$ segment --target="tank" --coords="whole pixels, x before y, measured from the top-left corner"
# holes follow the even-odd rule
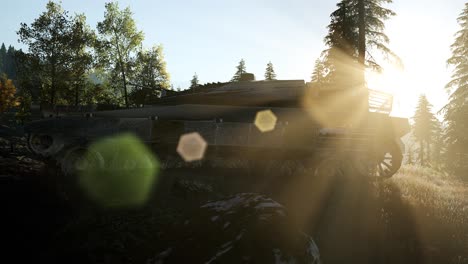
[[[400,138],[410,131],[408,119],[391,117],[392,95],[370,90],[358,91],[351,89],[332,90],[318,87],[300,80],[248,81],[206,85],[193,90],[181,92],[168,92],[162,97],[140,108],[105,111],[63,113],[55,112],[47,118],[32,122],[25,126],[29,148],[34,154],[57,162],[65,172],[72,173],[76,168],[75,164],[86,151],[87,146],[99,139],[124,132],[134,134],[151,147],[166,167],[172,167],[170,160],[181,160],[178,146],[182,135],[196,133],[207,145],[201,159],[182,163],[209,167],[226,165],[228,160],[242,160],[255,167],[268,162],[296,161],[317,167],[321,164],[346,164],[346,168],[356,174],[389,179],[401,166],[404,148]],[[362,99],[366,97],[364,105]]]

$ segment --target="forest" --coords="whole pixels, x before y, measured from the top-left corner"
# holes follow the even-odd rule
[[[182,263],[190,260],[194,263],[294,263],[341,263],[346,260],[357,263],[468,263],[468,2],[453,20],[458,22],[458,30],[451,41],[451,54],[445,60],[452,72],[450,81],[440,89],[448,94],[448,100],[442,108],[436,109],[424,93],[419,96],[416,109],[409,118],[410,130],[402,139],[402,167],[391,179],[380,181],[355,180],[336,166],[329,180],[315,179],[318,169],[306,169],[287,158],[285,168],[271,162],[267,167],[268,181],[277,179],[273,175],[314,175],[311,180],[303,180],[315,187],[305,197],[327,200],[327,205],[318,205],[305,237],[289,228],[290,223],[280,215],[293,214],[269,198],[256,198],[243,193],[223,201],[236,213],[231,214],[212,201],[222,197],[212,180],[209,185],[188,179],[220,173],[223,181],[237,172],[220,170],[206,171],[201,162],[192,164],[177,171],[165,170],[165,160],[147,159],[163,169],[150,202],[140,208],[104,209],[67,197],[65,203],[51,184],[38,181],[39,177],[56,180],[64,166],[49,159],[39,160],[27,153],[27,138],[15,135],[15,141],[9,140],[10,132],[36,119],[33,107],[39,105],[42,111],[64,106],[76,108],[91,106],[98,110],[119,110],[146,109],[168,94],[172,96],[194,95],[225,86],[246,83],[245,78],[254,78],[247,69],[248,58],[239,58],[231,79],[201,84],[196,69],[188,87],[177,87],[172,83],[161,43],[144,48],[145,32],[141,31],[130,7],[123,7],[117,2],[104,3],[105,12],[95,27],[88,24],[86,14],[65,11],[61,2],[49,1],[32,23],[21,23],[15,31],[21,48],[1,43],[0,54],[0,179],[10,183],[2,194],[6,198],[19,194],[20,198],[5,209],[11,225],[28,226],[26,222],[14,220],[29,215],[19,207],[28,208],[39,220],[31,227],[12,235],[14,243],[41,253],[40,258],[62,262],[72,256],[79,256],[71,263]],[[384,65],[390,63],[404,67],[405,61],[391,49],[390,40],[385,31],[387,21],[398,14],[387,7],[393,0],[339,0],[329,17],[330,21],[322,40],[326,48],[318,54],[307,54],[317,59],[309,64],[314,68],[305,86],[322,91],[345,90],[345,101],[329,106],[332,112],[351,108],[353,113],[369,112],[368,74],[385,72]],[[265,209],[274,220],[268,220],[265,228],[256,222],[237,228],[236,223],[248,223],[247,217],[259,212],[245,210],[243,203],[253,205],[257,209],[266,204],[274,209]],[[260,79],[265,83],[282,80],[271,61],[266,61],[264,74]],[[282,246],[287,242],[308,247],[309,256],[298,252],[295,247]],[[245,242],[243,237],[247,229],[263,238]],[[129,138],[125,146],[139,147],[143,156],[146,148]],[[161,198],[168,183],[174,190],[174,196]],[[215,244],[198,243],[192,237],[211,239]],[[245,251],[253,255],[251,259],[239,258]],[[38,196],[37,207],[28,197]],[[241,234],[229,233],[230,224]],[[245,176],[255,175],[258,171],[247,170]],[[32,187],[19,181],[21,177],[26,178]],[[351,99],[351,94],[363,95],[361,99]],[[217,221],[219,215],[226,221],[222,226]],[[43,239],[47,246],[35,248]],[[293,181],[299,193],[303,186]],[[255,243],[268,245],[256,250]],[[43,210],[52,217],[42,219]],[[263,250],[275,248],[271,256]],[[112,138],[106,144],[118,145]],[[22,244],[31,236],[32,242]],[[186,252],[191,258],[183,257]]]
[[[130,7],[120,8],[117,2],[106,4],[104,16],[95,29],[88,25],[84,14],[71,15],[56,2],[49,2],[44,12],[30,25],[23,23],[17,31],[19,41],[27,47],[27,51],[2,44],[0,51],[0,71],[2,75],[1,110],[5,111],[14,107],[19,111],[19,116],[28,115],[28,108],[31,103],[46,105],[111,105],[125,107],[136,107],[151,103],[159,96],[162,90],[182,90],[171,85],[161,44],[147,49],[143,49],[144,32],[138,30]],[[463,53],[468,44],[464,41],[465,23],[468,18],[468,10],[461,10],[459,21],[460,29],[452,43],[452,55],[446,62],[454,67],[452,79],[444,88],[451,94],[449,103],[442,109],[434,109],[423,93],[420,98],[417,109],[412,118],[413,129],[407,155],[407,163],[443,167],[458,175],[466,175],[468,139],[464,136],[466,105],[463,99],[467,89],[465,80],[467,74],[464,70]],[[328,47],[315,62],[310,82],[319,87],[353,85],[350,80],[359,82],[353,69],[359,69],[361,63],[364,69],[381,70],[375,53],[380,53],[395,61],[401,60],[388,47],[389,40],[384,31],[385,21],[396,14],[380,4],[373,6],[365,20],[366,35],[359,35],[359,21],[346,15],[355,11],[353,4],[341,1],[332,15],[324,41]],[[242,58],[231,81],[238,81],[241,75],[246,72],[246,63]],[[272,63],[268,62],[265,71],[265,80],[276,80],[276,74]],[[188,89],[195,89],[201,85],[195,72]],[[365,42],[359,40],[364,37]]]

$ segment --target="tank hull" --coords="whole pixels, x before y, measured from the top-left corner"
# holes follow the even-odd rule
[[[225,85],[219,88],[201,93],[161,98],[156,105],[142,108],[95,112],[88,114],[50,118],[32,122],[25,127],[25,132],[29,134],[28,141],[31,150],[38,155],[59,160],[65,156],[63,153],[80,146],[84,147],[102,138],[121,133],[132,133],[148,144],[162,160],[178,156],[177,150],[181,136],[196,132],[208,146],[201,162],[208,163],[222,159],[241,159],[253,161],[276,160],[340,159],[350,161],[360,174],[377,174],[386,178],[394,174],[401,164],[403,150],[399,139],[409,131],[408,119],[390,117],[385,111],[354,113],[337,108],[327,108],[329,102],[322,98],[331,98],[330,93],[323,97],[301,81],[274,81],[272,82],[250,82]],[[263,131],[256,121],[258,113],[268,111],[274,118],[274,123],[268,131]],[[318,107],[304,105],[304,97],[311,97]],[[388,99],[373,99],[382,106],[388,105]]]

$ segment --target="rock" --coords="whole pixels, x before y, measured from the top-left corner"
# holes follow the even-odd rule
[[[157,254],[155,258],[151,259],[148,263],[320,263],[319,251],[314,241],[295,226],[283,206],[271,199],[261,195],[252,193],[242,193],[220,200],[209,202],[201,206],[194,216],[184,221],[182,225],[169,232],[170,237],[166,238],[168,247]]]

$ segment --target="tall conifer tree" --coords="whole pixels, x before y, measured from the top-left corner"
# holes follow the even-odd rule
[[[450,66],[453,66],[453,71],[451,81],[446,85],[446,89],[450,92],[449,103],[443,109],[445,122],[447,126],[445,135],[446,139],[448,168],[452,168],[455,172],[466,174],[468,171],[468,151],[467,153],[468,145],[468,2],[458,18],[458,22],[461,27],[455,36],[455,40],[451,46],[452,51],[452,55],[447,62]]]

